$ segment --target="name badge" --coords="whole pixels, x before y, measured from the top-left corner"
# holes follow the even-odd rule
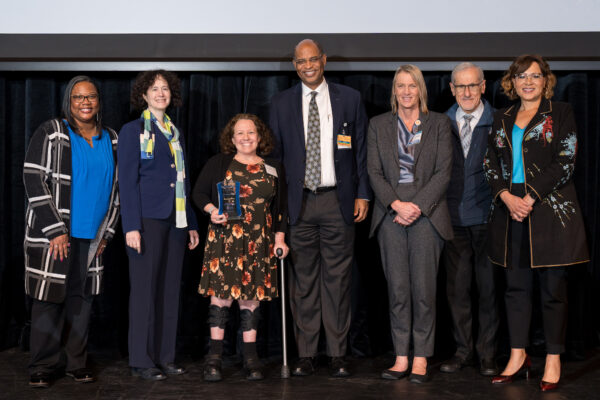
[[[419,143],[420,143],[421,139],[422,133],[418,133],[413,136],[408,143],[408,145],[415,145]]]
[[[337,143],[338,149],[351,149],[352,145],[351,144],[351,137],[350,135],[338,134],[337,139]]]
[[[264,164],[266,173],[272,176],[277,177],[278,177],[277,173],[276,168],[267,164]]]

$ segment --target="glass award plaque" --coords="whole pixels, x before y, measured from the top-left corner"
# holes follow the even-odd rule
[[[228,220],[237,220],[242,219],[242,215],[240,203],[240,182],[229,179],[225,179],[223,182],[219,182],[217,186],[219,201],[219,208],[218,212],[220,215],[227,214]]]

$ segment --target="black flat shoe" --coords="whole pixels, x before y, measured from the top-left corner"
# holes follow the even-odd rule
[[[315,371],[315,362],[313,358],[309,357],[301,357],[297,362],[292,370],[292,375],[297,376],[307,376],[312,375]]]
[[[206,358],[203,370],[203,377],[204,381],[213,382],[217,382],[222,380],[221,357],[217,355],[208,355]]]
[[[250,381],[254,381],[263,380],[264,378],[263,370],[263,366],[260,360],[255,358],[249,358],[244,361],[244,368],[246,372],[246,379]]]
[[[167,379],[167,376],[159,369],[155,367],[147,368],[143,368],[131,367],[131,375],[139,377],[145,380],[152,381],[158,381]]]
[[[35,372],[37,373],[33,373],[30,377],[29,386],[35,388],[48,388],[50,385],[50,375],[46,373],[42,372]]]
[[[69,371],[65,372],[65,375],[71,377],[75,382],[80,383],[90,383],[95,381],[96,379],[91,370],[87,368],[83,368],[72,371]]]
[[[186,373],[187,372],[184,368],[179,366],[174,363],[169,363],[159,366],[160,368],[165,374],[170,375],[181,375]]]
[[[420,384],[428,382],[430,380],[430,376],[428,372],[427,372],[423,375],[419,374],[411,373],[409,377],[409,380],[411,383]]]
[[[409,375],[408,368],[406,370],[402,371],[394,371],[390,369],[385,369],[387,370],[382,371],[381,376],[382,379],[393,380],[398,380],[403,378]]]
[[[348,368],[348,365],[344,357],[332,357],[330,365],[331,371],[331,376],[340,378],[347,377],[351,375],[351,373]]]

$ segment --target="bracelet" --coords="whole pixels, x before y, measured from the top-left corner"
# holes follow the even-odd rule
[[[213,211],[218,208],[214,206],[211,207],[213,208],[211,208],[207,211],[205,212],[210,216],[211,216]]]

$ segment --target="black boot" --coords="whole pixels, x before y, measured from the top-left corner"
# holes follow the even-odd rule
[[[210,339],[209,352],[205,358],[203,373],[204,380],[210,382],[216,382],[222,380],[222,362],[223,340],[216,340]],[[229,307],[219,307],[215,305],[210,305],[209,308],[208,319],[209,327],[218,327],[224,330],[229,316]]]
[[[244,368],[246,372],[246,379],[254,381],[264,379],[263,369],[263,365],[258,356],[256,348],[256,342],[244,342],[243,345]],[[240,310],[241,328],[243,332],[257,329],[258,323],[260,316],[258,307],[253,312],[248,309],[244,309]]]

